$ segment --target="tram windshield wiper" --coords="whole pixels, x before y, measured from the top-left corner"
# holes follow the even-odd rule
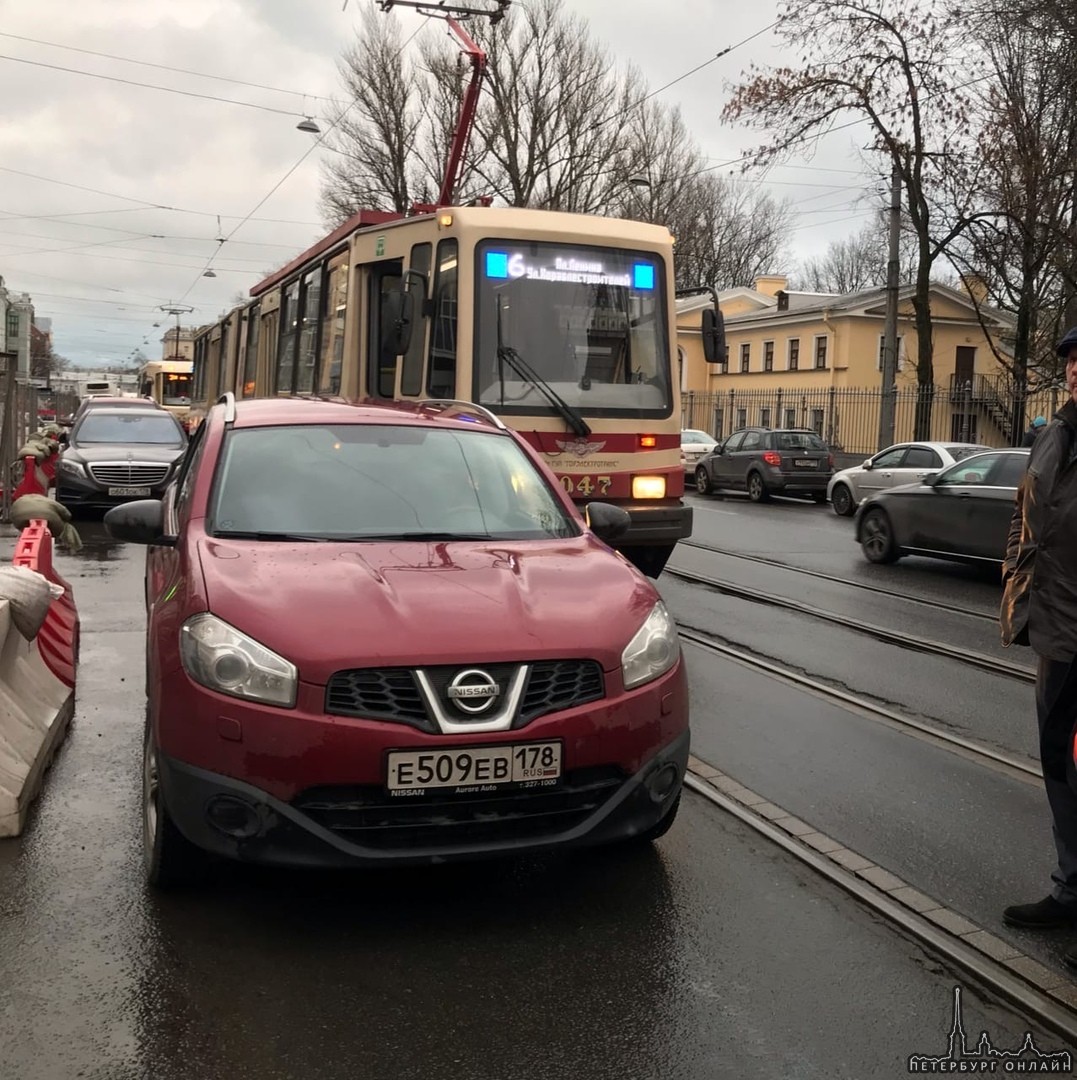
[[[561,416],[572,431],[580,438],[585,439],[590,437],[591,429],[580,413],[565,401],[534,369],[512,346],[503,344],[502,311],[500,296],[497,300],[497,347],[496,354],[500,371],[506,362],[524,380],[534,385],[546,399],[554,412]],[[502,373],[500,380],[502,388],[502,404],[504,404],[504,378]]]

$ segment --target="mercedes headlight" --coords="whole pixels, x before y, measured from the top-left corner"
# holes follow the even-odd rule
[[[655,605],[647,619],[623,652],[621,657],[624,687],[630,689],[656,679],[675,665],[680,653],[676,624],[660,600]]]
[[[295,706],[298,677],[296,666],[267,649],[256,641],[212,614],[201,613],[187,620],[180,631],[180,653],[183,666],[188,675],[202,685],[224,694],[290,708]]]
[[[82,463],[62,457],[61,457],[58,463],[58,467],[59,471],[73,475],[80,476],[84,475],[84,469]]]

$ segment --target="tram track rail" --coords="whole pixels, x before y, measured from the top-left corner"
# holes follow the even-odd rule
[[[964,606],[937,601],[924,597],[912,596],[894,589],[853,580],[825,572],[797,566],[769,557],[719,548],[691,540],[683,539],[678,542],[678,546],[692,548],[726,557],[759,564],[848,587],[881,595],[948,613],[997,623],[997,614],[982,611]]]
[[[680,630],[681,640],[699,649],[724,658],[868,717],[910,736],[952,752],[997,771],[1001,771],[1023,782],[1040,785],[1043,771],[1031,760],[1008,754],[976,740],[967,738],[925,721],[908,716],[722,641],[702,631],[682,626]]]
[[[1029,668],[998,658],[960,648],[937,640],[895,630],[811,605],[805,602],[743,586],[727,580],[667,565],[663,573],[692,584],[703,585],[722,594],[758,604],[791,611],[821,621],[849,629],[866,636],[916,652],[943,657],[967,666],[1034,685],[1036,679],[1035,672]]]

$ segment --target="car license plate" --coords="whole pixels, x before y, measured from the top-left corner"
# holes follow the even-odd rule
[[[147,487],[121,486],[123,487],[108,487],[108,496],[150,496],[151,488]]]
[[[387,788],[390,792],[419,791],[432,788],[459,788],[531,783],[553,784],[561,775],[561,742],[540,742],[477,747],[459,747],[440,750],[393,751],[388,754]]]
[[[816,468],[816,461],[813,459],[795,459],[794,463],[797,468]]]

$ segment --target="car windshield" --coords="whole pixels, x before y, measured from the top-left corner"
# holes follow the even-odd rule
[[[667,417],[673,408],[665,300],[665,265],[655,253],[549,243],[488,241],[478,246],[476,261],[478,318],[475,339],[475,401],[507,415],[549,411],[542,388],[505,359],[504,348],[512,348],[564,403],[584,416]]]
[[[356,540],[547,539],[580,535],[576,522],[563,509],[539,471],[510,437],[485,432],[398,425],[345,424],[268,427],[232,430],[227,436],[210,503],[211,526],[217,536],[235,535],[256,539]]]
[[[775,445],[778,450],[815,450],[826,451],[826,446],[816,434],[808,432],[776,432],[775,437]]]
[[[87,411],[72,439],[79,444],[151,444],[163,446],[182,446],[184,439],[182,432],[172,417],[164,413],[137,413],[131,412],[111,413],[94,409]]]

